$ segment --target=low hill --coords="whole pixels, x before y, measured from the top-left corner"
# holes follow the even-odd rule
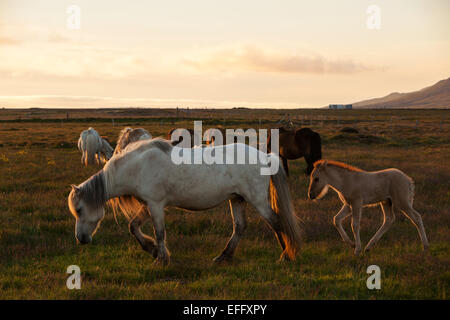
[[[353,103],[354,108],[450,108],[450,78],[442,80],[431,86],[421,89],[422,90],[406,93],[401,93],[395,92],[383,97],[371,99]]]

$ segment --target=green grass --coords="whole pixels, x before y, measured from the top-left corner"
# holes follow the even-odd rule
[[[166,214],[167,242],[172,255],[169,267],[154,266],[152,257],[142,250],[128,231],[127,220],[119,215],[117,225],[110,209],[92,244],[87,246],[76,246],[74,235],[74,220],[67,208],[67,197],[72,183],[80,183],[96,172],[95,168],[82,168],[76,144],[79,132],[91,125],[113,142],[123,125],[142,126],[155,135],[165,135],[172,126],[186,127],[193,125],[189,120],[161,123],[141,118],[112,126],[111,122],[74,120],[70,123],[11,120],[0,125],[0,299],[302,299],[448,299],[450,279],[450,201],[448,160],[450,156],[449,112],[440,110],[422,111],[356,111],[342,113],[348,120],[345,126],[356,126],[362,136],[339,132],[343,124],[314,122],[312,127],[322,135],[324,158],[344,161],[368,170],[396,167],[413,177],[416,183],[415,208],[422,213],[431,248],[428,254],[422,254],[418,233],[410,221],[399,214],[394,225],[371,251],[361,257],[355,257],[351,248],[342,242],[331,222],[341,205],[333,191],[319,202],[307,201],[308,178],[302,173],[306,165],[302,159],[290,163],[290,186],[296,210],[303,222],[306,238],[296,262],[276,263],[281,251],[272,233],[252,207],[248,211],[248,228],[231,264],[215,265],[211,259],[221,252],[233,229],[227,205],[199,213],[189,213],[170,208]],[[368,208],[363,210],[362,239],[365,244],[382,223],[380,208]],[[262,117],[262,126],[271,127],[283,112],[265,110],[254,114],[251,120],[234,116],[233,127],[250,127]],[[366,268],[372,264],[379,265],[382,273],[381,290],[367,290],[366,285]],[[74,264],[80,266],[82,273],[82,290],[66,289],[67,267]],[[394,129],[381,119],[392,116],[400,118]],[[307,116],[324,116],[324,110],[307,111]],[[347,232],[351,233],[348,220],[344,223]],[[415,119],[420,119],[420,125],[415,129]],[[152,233],[148,224],[143,230]],[[374,115],[380,121],[371,121]]]

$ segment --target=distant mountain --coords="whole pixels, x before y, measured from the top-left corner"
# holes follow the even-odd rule
[[[395,92],[383,97],[371,99],[353,103],[353,108],[450,108],[450,78],[442,80],[431,86],[421,89],[422,90],[406,93],[401,93]]]

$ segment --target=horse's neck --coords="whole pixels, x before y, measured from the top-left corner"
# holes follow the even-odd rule
[[[342,170],[337,168],[335,169],[334,169],[332,173],[328,175],[329,185],[335,190],[340,192],[343,188],[344,181],[344,177],[343,177],[346,173]]]
[[[104,170],[104,175],[106,183],[106,194],[108,200],[112,198],[118,197],[126,194],[126,190],[130,187],[128,185],[130,180],[128,176],[127,180],[126,174],[122,168],[120,168],[112,163],[108,163],[108,164]]]

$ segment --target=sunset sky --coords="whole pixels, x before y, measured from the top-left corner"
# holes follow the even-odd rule
[[[405,92],[420,89],[450,76],[450,0],[421,1],[417,0],[325,0],[311,1],[289,0],[282,1],[248,0],[133,1],[93,0],[0,0],[0,107],[236,107],[321,107],[331,103],[351,103],[364,99],[382,96],[395,91]],[[381,10],[380,29],[369,29],[366,23],[369,15],[366,8],[376,4]],[[81,9],[80,29],[69,29],[67,8],[73,4]]]

